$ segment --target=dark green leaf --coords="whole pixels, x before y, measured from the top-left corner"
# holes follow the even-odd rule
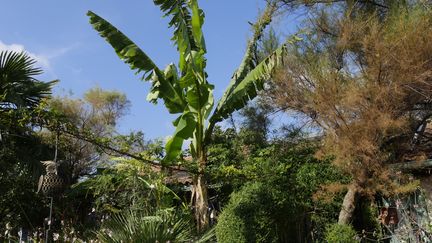
[[[183,114],[182,114],[178,120],[176,120],[176,131],[166,144],[166,156],[164,159],[165,163],[171,161],[177,158],[181,151],[184,140],[191,138],[196,127],[197,122],[196,117],[193,112],[187,111]]]

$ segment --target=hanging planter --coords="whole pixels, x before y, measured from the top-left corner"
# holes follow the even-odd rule
[[[50,197],[57,196],[63,191],[65,183],[64,182],[63,178],[62,178],[58,175],[57,170],[58,164],[54,161],[41,161],[41,162],[46,168],[46,174],[40,176],[37,193],[41,192],[46,196]]]

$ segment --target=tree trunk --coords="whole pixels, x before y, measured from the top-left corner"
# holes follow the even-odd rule
[[[197,228],[198,232],[202,232],[207,229],[209,225],[208,206],[208,198],[207,187],[205,178],[204,174],[200,173],[195,179],[194,182],[194,186],[193,193],[194,201],[195,217],[197,224]]]
[[[432,160],[430,159],[422,161],[408,161],[400,163],[391,164],[388,166],[392,169],[397,171],[398,170],[405,172],[420,171],[427,171],[432,168]]]
[[[350,185],[346,194],[343,201],[341,210],[339,214],[338,224],[349,224],[352,220],[356,205],[356,204],[358,197],[358,188],[357,184],[354,183]]]

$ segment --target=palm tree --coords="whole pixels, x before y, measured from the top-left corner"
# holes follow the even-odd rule
[[[195,236],[188,220],[185,219],[181,214],[170,209],[166,209],[153,212],[145,212],[125,211],[125,212],[113,215],[113,218],[104,223],[96,236],[102,242],[112,243],[131,242],[159,242],[163,243],[170,242],[208,242],[214,238],[214,230],[209,231],[200,237]]]
[[[193,195],[196,220],[199,232],[205,230],[209,224],[207,186],[205,175],[205,171],[207,160],[206,147],[210,140],[215,124],[226,118],[235,111],[245,106],[247,102],[257,96],[257,91],[263,89],[265,80],[269,79],[272,73],[281,61],[286,47],[282,46],[258,63],[255,57],[257,43],[265,28],[269,23],[276,8],[274,4],[270,3],[260,19],[253,25],[255,32],[247,47],[246,53],[239,67],[234,74],[230,83],[225,93],[213,111],[214,100],[213,95],[214,86],[207,81],[206,64],[206,47],[202,31],[204,13],[198,6],[197,0],[154,0],[155,4],[159,6],[166,16],[172,16],[168,26],[174,28],[174,35],[172,39],[177,47],[180,56],[178,66],[170,64],[163,70],[159,69],[151,59],[132,41],[107,21],[89,10],[90,22],[94,28],[114,49],[120,58],[138,73],[143,73],[142,80],[151,81],[151,88],[147,97],[148,101],[155,103],[162,99],[166,107],[171,114],[179,114],[178,118],[172,122],[176,128],[172,137],[166,144],[166,155],[161,164],[167,165],[179,157],[184,140],[191,139],[190,150],[198,169],[194,180]]]
[[[33,66],[37,62],[24,52],[4,51],[0,51],[0,108],[3,109],[30,108],[36,107],[42,99],[50,95],[52,86],[58,81],[45,82],[39,81],[34,77],[42,73],[41,69]]]

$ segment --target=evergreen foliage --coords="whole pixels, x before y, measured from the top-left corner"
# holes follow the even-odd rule
[[[218,241],[225,242],[277,242],[293,240],[298,241],[323,240],[326,225],[336,221],[342,194],[331,195],[335,197],[326,201],[314,200],[316,193],[321,189],[321,185],[326,185],[336,182],[349,181],[338,170],[331,166],[329,160],[319,161],[313,157],[316,147],[315,141],[297,136],[289,135],[279,140],[270,141],[260,147],[255,146],[244,143],[245,139],[251,141],[261,139],[253,133],[233,134],[231,129],[226,129],[225,134],[225,141],[222,130],[216,138],[217,143],[209,147],[211,167],[215,177],[222,185],[217,192],[219,202],[226,202],[218,219],[216,230]],[[245,134],[250,134],[249,138],[245,138]],[[231,156],[229,161],[225,156]],[[229,192],[233,192],[228,199]],[[249,129],[243,128],[243,132]]]
[[[327,242],[342,243],[351,243],[360,242],[357,238],[356,231],[350,225],[332,224],[327,229],[325,238]]]

